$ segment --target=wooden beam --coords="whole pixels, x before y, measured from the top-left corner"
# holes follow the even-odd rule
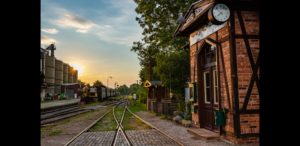
[[[229,91],[229,87],[227,78],[225,66],[223,52],[222,47],[219,43],[217,48],[220,54],[222,65],[223,74],[225,82],[225,86],[227,97],[229,109],[229,112],[232,112],[232,108],[230,100]]]
[[[233,115],[234,133],[237,137],[240,133],[240,127],[239,104],[238,85],[237,66],[236,49],[235,30],[234,11],[232,10],[230,10],[232,15],[230,18],[230,40],[231,47],[230,52],[230,56],[231,62],[230,60],[231,66],[231,74],[232,88],[233,96],[232,94],[233,100],[234,110]]]
[[[248,56],[252,70],[252,75],[248,88],[243,105],[242,110],[243,111],[245,111],[247,107],[250,97],[250,95],[252,91],[254,83],[254,79],[256,82],[256,84],[259,89],[259,81],[257,76],[257,72],[259,64],[259,58],[258,56],[257,61],[258,62],[254,63],[253,55],[248,38],[246,36],[246,30],[245,25],[243,21],[242,16],[240,11],[237,11],[237,14],[239,21],[242,33],[243,34],[242,37],[244,41],[246,48]]]
[[[216,47],[216,46],[218,42],[215,40],[211,38],[207,37],[205,40],[205,42],[211,45]]]
[[[218,90],[217,94],[218,102],[218,108],[220,109],[222,108],[221,99],[222,101],[221,96],[221,90],[220,85],[221,87],[220,80],[220,60],[219,56],[220,56],[218,49],[219,51],[218,47],[219,49],[220,45],[221,44],[217,43],[215,44],[217,45],[216,48],[217,48],[216,53],[216,59],[217,63],[216,76],[218,87],[217,86]],[[221,125],[219,129],[220,135],[224,134],[223,133],[223,126]],[[218,42],[218,30],[216,33],[216,41]]]
[[[243,35],[242,36],[243,39],[247,50],[247,52],[251,66],[252,70],[254,70],[254,67],[255,65],[252,53],[248,39],[247,40],[246,35],[247,35],[245,25],[243,21],[242,16],[240,11],[237,11],[237,14],[241,29]]]
[[[243,36],[243,37],[245,44],[248,56],[250,63],[253,73],[257,73],[255,72],[254,71],[255,65],[252,52],[249,42],[249,41],[246,36],[247,35],[245,25],[243,21],[242,16],[240,11],[237,11],[237,15],[239,20],[240,25]],[[256,83],[258,88],[259,88],[259,82],[257,77],[256,79]]]
[[[242,109],[242,111],[246,111],[247,109],[248,104],[249,102],[251,93],[253,88],[254,82],[254,81],[258,79],[257,73],[259,65],[260,57],[258,57],[257,60],[257,62],[253,71],[250,82],[248,86],[248,87],[245,98]]]
[[[222,43],[226,41],[229,41],[229,36],[227,36],[223,38],[218,40],[218,43]]]

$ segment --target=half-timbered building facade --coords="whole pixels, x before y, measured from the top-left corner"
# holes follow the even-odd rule
[[[192,4],[184,17],[184,21],[178,27],[175,33],[175,37],[184,36],[189,38],[190,50],[190,87],[195,91],[191,99],[192,113],[192,121],[194,126],[211,130],[220,134],[223,138],[235,143],[259,142],[259,111],[260,107],[259,102],[259,53],[260,49],[259,44],[259,16],[258,3],[254,0],[225,0],[221,1],[213,0],[199,0]],[[225,123],[219,126],[216,121],[216,111],[225,111]],[[226,8],[228,8],[230,16],[226,19]],[[226,21],[217,23],[212,20],[219,19],[219,21],[226,20]]]

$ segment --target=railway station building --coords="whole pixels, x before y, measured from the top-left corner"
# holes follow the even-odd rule
[[[199,0],[192,4],[182,18],[180,23],[175,32],[176,37],[189,37],[190,61],[190,76],[189,87],[194,94],[190,94],[190,99],[192,111],[192,118],[193,126],[206,129],[219,134],[221,138],[236,144],[249,143],[258,143],[260,127],[259,124],[259,111],[260,107],[259,100],[259,54],[260,50],[259,43],[260,43],[259,34],[260,29],[259,24],[259,13],[257,0],[225,0],[221,1],[213,0]]]

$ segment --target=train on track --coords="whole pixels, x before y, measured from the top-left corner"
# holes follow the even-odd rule
[[[86,86],[82,88],[82,101],[87,102],[101,101],[109,97],[113,97],[117,95],[117,93],[115,89],[109,88],[106,87],[102,85],[103,86],[91,86],[93,87]]]

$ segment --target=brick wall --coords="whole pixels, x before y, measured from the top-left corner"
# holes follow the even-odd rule
[[[215,33],[207,37],[218,41],[225,40],[221,44],[223,54],[224,64],[222,63],[221,59],[220,52],[218,52],[218,58],[219,68],[216,69],[219,74],[220,85],[220,96],[221,108],[232,109],[234,108],[233,86],[231,65],[232,65],[231,59],[232,59],[231,53],[232,45],[229,39],[232,37],[229,32],[231,26],[230,21],[224,27]],[[237,36],[234,41],[236,48],[237,76],[237,82],[239,104],[240,110],[245,102],[244,101],[249,85],[253,71],[250,62],[244,39],[241,37],[242,33],[242,28],[238,19],[237,12],[234,12],[234,26],[235,36]],[[241,11],[242,19],[243,20],[247,35],[251,35],[253,37],[248,39],[250,47],[251,53],[253,55],[253,59],[255,64],[259,53],[259,46],[260,42],[258,36],[256,39],[255,35],[259,35],[259,13],[254,11]],[[223,128],[224,133],[223,138],[228,140],[234,143],[239,143],[258,142],[259,137],[243,137],[237,138],[234,134],[233,113],[229,112],[227,115],[226,124]],[[259,114],[241,114],[239,118],[240,122],[240,130],[241,134],[248,134],[259,133]],[[202,40],[190,46],[190,76],[191,82],[197,81],[197,55],[202,45],[206,41]],[[259,104],[259,95],[258,88],[255,82],[250,95],[250,99],[246,110],[258,110],[260,105]],[[192,113],[192,117],[193,123],[199,123],[199,113]],[[226,90],[225,76],[227,78],[228,92]],[[189,35],[191,36],[195,35],[195,31]],[[197,93],[198,100],[199,102],[199,93]],[[229,96],[229,102],[227,97]],[[199,106],[202,105],[198,103]],[[199,86],[199,83],[196,84]],[[229,105],[230,102],[231,108]],[[224,65],[225,70],[223,68]]]
[[[239,105],[240,109],[242,108],[244,101],[249,85],[253,71],[251,67],[250,60],[247,51],[245,42],[243,38],[236,38],[235,41],[236,48],[237,70],[238,87],[239,101]],[[259,114],[240,114],[240,130],[241,134],[248,134],[259,133]],[[257,12],[245,11],[241,11],[242,19],[244,23],[247,35],[259,35],[259,15]],[[250,99],[246,110],[259,110],[259,95],[256,83],[254,83],[252,91],[250,95]],[[231,134],[226,137],[234,143],[255,143],[259,142],[259,137],[253,137],[237,138]],[[250,47],[251,53],[253,55],[253,59],[255,63],[257,59],[259,51],[259,39],[248,39]],[[238,35],[242,34],[240,23],[238,19],[237,12],[235,12],[235,34]]]

